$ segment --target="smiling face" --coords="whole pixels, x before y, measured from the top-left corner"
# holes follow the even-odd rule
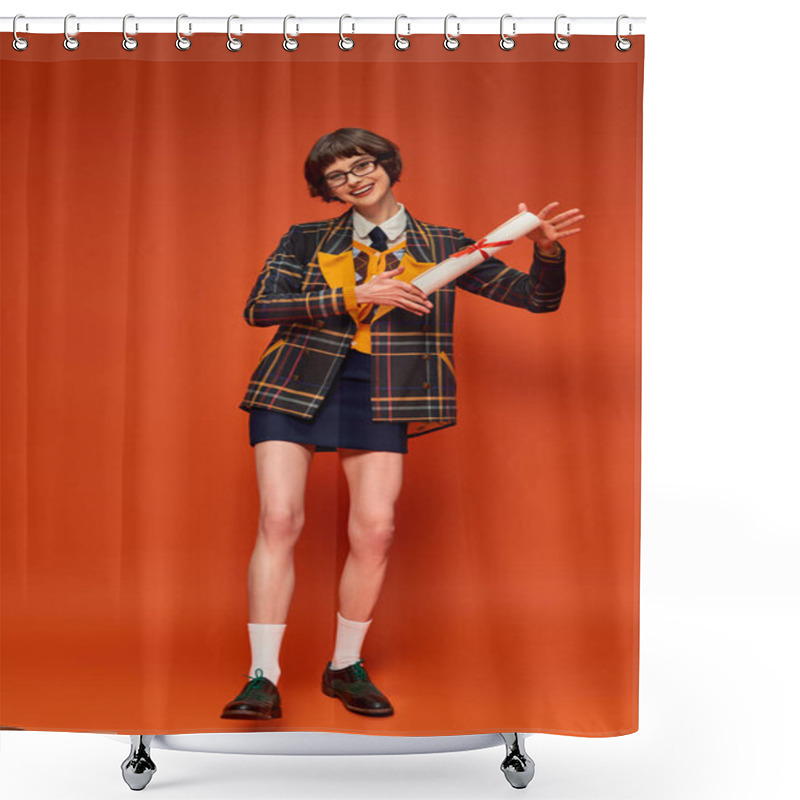
[[[328,186],[328,193],[344,202],[352,204],[359,212],[370,218],[394,210],[396,202],[391,189],[391,179],[378,161],[375,170],[366,175],[357,176],[349,172],[345,183],[335,187]],[[357,164],[376,158],[366,153],[360,153],[356,155],[338,158],[323,171],[323,177],[353,169]]]

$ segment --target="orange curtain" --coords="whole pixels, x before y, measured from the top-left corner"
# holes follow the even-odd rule
[[[284,52],[280,36],[247,36],[241,53],[227,52],[224,34],[196,36],[190,51],[177,51],[172,34],[150,34],[130,53],[110,34],[86,34],[76,52],[65,51],[60,36],[31,35],[27,52],[2,48],[2,623],[0,631],[0,725],[34,730],[177,733],[247,730],[303,730],[422,736],[511,730],[600,737],[632,733],[638,726],[640,419],[640,273],[642,39],[626,54],[614,49],[614,37],[577,37],[567,52],[554,51],[551,35],[522,37],[512,52],[499,49],[496,35],[464,37],[459,50],[448,52],[438,36],[414,36],[409,51],[396,52],[390,36],[358,35],[354,50],[342,53],[332,35],[302,35],[297,52]],[[535,212],[551,199],[586,213],[582,233],[567,240],[567,287],[558,312],[538,315],[459,292],[455,340],[459,417],[456,427],[411,439],[388,573],[363,650],[371,673],[397,709],[389,719],[356,716],[320,693],[320,677],[333,649],[339,575],[347,553],[347,489],[335,453],[315,455],[308,484],[307,522],[296,551],[297,583],[281,654],[284,717],[258,724],[220,720],[220,708],[240,689],[249,665],[246,573],[258,517],[258,496],[245,412],[238,408],[251,372],[273,330],[247,327],[241,311],[264,259],[292,223],[332,217],[343,211],[308,197],[301,168],[311,146],[321,134],[350,125],[376,131],[399,144],[405,167],[394,194],[417,219],[461,228],[476,239],[516,213],[519,201]],[[528,271],[533,248],[525,238],[499,254],[509,265]]]

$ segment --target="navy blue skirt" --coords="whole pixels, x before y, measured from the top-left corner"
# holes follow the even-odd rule
[[[278,411],[254,408],[249,411],[249,428],[250,446],[265,440],[291,441],[315,446],[317,451],[334,451],[338,448],[346,448],[407,453],[407,423],[377,422],[372,421],[370,393],[371,381],[371,356],[351,348],[327,395],[313,419],[308,420]]]

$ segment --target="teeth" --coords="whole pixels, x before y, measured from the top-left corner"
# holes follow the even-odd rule
[[[360,190],[356,192],[353,192],[354,195],[361,195],[368,191],[371,187],[366,187],[362,190]]]

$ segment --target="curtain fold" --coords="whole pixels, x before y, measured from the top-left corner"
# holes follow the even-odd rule
[[[495,35],[464,37],[459,50],[446,52],[437,36],[415,36],[408,51],[397,52],[390,36],[357,35],[355,49],[342,53],[332,35],[302,35],[297,52],[285,53],[279,36],[248,37],[240,54],[226,51],[224,34],[196,36],[189,51],[177,52],[172,34],[144,34],[136,51],[123,51],[117,34],[87,34],[76,52],[65,52],[59,36],[32,36],[26,52],[4,48],[0,57],[2,236],[2,495],[0,671],[0,726],[39,730],[175,733],[251,730],[303,730],[421,736],[520,730],[584,736],[614,736],[638,730],[638,697],[641,321],[641,115],[644,42],[621,54],[610,37],[576,37],[568,51],[556,53],[548,36],[520,37],[514,51],[501,51]],[[459,291],[455,319],[458,424],[411,440],[387,576],[365,644],[365,659],[396,705],[394,716],[376,720],[349,713],[319,692],[320,677],[333,648],[338,579],[347,554],[347,489],[335,453],[316,454],[309,474],[306,525],[296,550],[296,587],[281,655],[284,718],[256,724],[221,720],[218,714],[249,668],[246,578],[260,508],[246,414],[238,407],[250,374],[275,329],[249,328],[241,312],[263,261],[293,223],[336,217],[345,207],[310,197],[303,178],[303,160],[318,137],[341,126],[371,129],[399,144],[405,167],[394,194],[418,220],[460,228],[476,240],[514,214],[520,201],[535,213],[551,199],[586,213],[582,234],[565,240],[567,285],[560,309],[538,315]],[[523,238],[498,254],[512,269],[529,270],[533,247]]]

